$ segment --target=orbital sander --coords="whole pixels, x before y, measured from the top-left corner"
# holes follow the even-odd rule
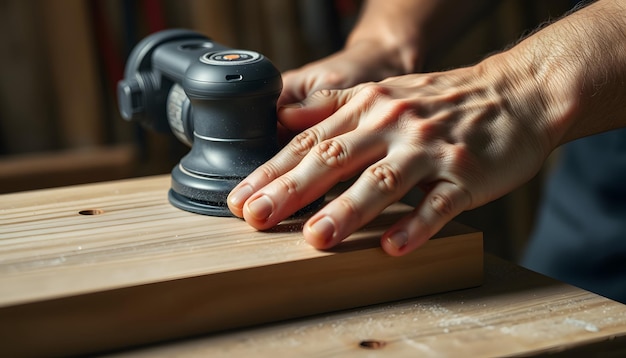
[[[278,151],[276,103],[282,88],[281,74],[268,59],[257,52],[229,48],[214,42],[204,35],[184,29],[171,29],[155,33],[145,38],[134,47],[126,64],[124,78],[118,84],[118,102],[121,115],[124,119],[140,123],[144,126],[159,131],[171,131],[180,140],[192,148],[172,170],[171,185],[168,195],[170,203],[181,209],[195,213],[216,216],[233,216],[226,204],[227,195],[239,182]]]

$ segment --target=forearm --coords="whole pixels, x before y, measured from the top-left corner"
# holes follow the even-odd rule
[[[498,66],[501,60],[510,65],[504,67],[517,68],[512,71],[514,80],[502,87],[517,93],[518,97],[512,104],[513,111],[525,111],[522,107],[527,106],[525,94],[540,93],[541,99],[536,109],[538,118],[544,119],[547,135],[546,144],[551,148],[575,139],[613,129],[626,126],[626,2],[617,0],[600,0],[554,23],[529,37],[511,49],[484,62]]]
[[[345,89],[364,82],[376,82],[387,78],[421,71],[423,64],[435,45],[448,44],[452,34],[458,31],[473,20],[483,10],[484,5],[493,3],[499,0],[369,0],[364,5],[358,22],[349,37],[344,48],[337,53],[283,74],[284,86],[278,102],[279,106],[304,100],[308,96],[321,89]],[[312,125],[298,120],[294,123],[282,117],[281,124],[293,132],[297,132]]]
[[[391,66],[398,67],[398,74],[412,73],[420,70],[427,55],[441,43],[449,41],[452,37],[475,19],[477,14],[483,12],[485,5],[496,3],[498,0],[484,0],[476,1],[454,0],[369,0],[364,5],[359,21],[350,35],[345,47],[359,45],[365,43],[386,53]]]

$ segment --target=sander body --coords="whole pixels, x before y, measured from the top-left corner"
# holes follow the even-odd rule
[[[179,140],[191,146],[190,150],[172,170],[171,185],[168,195],[170,203],[181,209],[196,213],[215,216],[232,216],[226,204],[227,195],[239,182],[278,151],[276,103],[282,88],[281,74],[267,58],[257,52],[227,48],[198,33],[182,29],[171,29],[155,33],[142,40],[132,51],[126,64],[124,77],[118,84],[118,103],[121,116],[126,120],[138,122],[144,126],[159,131],[171,131]]]

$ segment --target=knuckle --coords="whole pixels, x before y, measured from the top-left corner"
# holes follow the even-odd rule
[[[304,157],[308,153],[316,146],[319,141],[319,137],[314,130],[310,129],[299,133],[292,141],[290,147],[292,152],[296,155],[300,157]]]
[[[456,209],[454,203],[453,199],[448,194],[440,193],[434,193],[430,198],[429,203],[434,212],[440,217],[447,218],[455,214]]]
[[[444,143],[452,141],[446,131],[446,123],[441,123],[435,120],[427,120],[412,121],[412,123],[406,124],[406,122],[401,126],[404,132],[412,139],[410,143],[414,148],[423,148],[426,146],[433,146],[430,152],[441,151],[441,143]]]
[[[449,160],[449,165],[453,170],[469,174],[472,173],[475,166],[472,154],[467,148],[466,146],[460,145],[450,145],[448,150],[450,159]]]
[[[334,92],[336,92],[336,91],[329,89],[321,89],[313,92],[311,96],[314,99],[319,99],[323,100],[332,97]]]
[[[389,165],[384,163],[380,163],[370,168],[367,171],[368,176],[369,176],[378,190],[383,193],[392,193],[397,191],[401,186],[401,180],[402,176],[396,169]]]
[[[259,168],[260,171],[265,178],[269,181],[273,180],[279,176],[279,169],[271,163],[267,162]]]
[[[435,84],[437,79],[437,76],[433,74],[425,73],[427,74],[423,74],[417,78],[416,85],[424,87],[425,86],[431,86]]]
[[[391,99],[385,103],[383,113],[371,125],[373,130],[380,131],[390,128],[403,130],[413,122],[412,114],[416,111],[415,105],[406,99]]]
[[[285,192],[289,194],[290,195],[297,194],[298,192],[298,184],[296,180],[289,176],[285,175],[282,176],[276,179],[276,183],[280,188],[280,190]]]
[[[345,213],[347,218],[354,218],[359,219],[359,222],[363,217],[362,212],[359,208],[355,200],[349,196],[343,195],[334,200],[334,205],[338,205],[342,208],[342,212]]]
[[[399,99],[394,99],[389,102],[389,112],[390,112],[396,116],[400,116],[406,112],[411,112],[413,109],[413,104],[410,100],[403,98],[397,98]]]
[[[359,88],[359,92],[363,97],[372,101],[384,96],[388,95],[388,89],[384,86],[379,83],[365,83]]]
[[[321,75],[321,81],[325,84],[331,87],[335,88],[341,85],[344,81],[345,75],[344,76],[341,72],[335,71],[330,71]]]
[[[335,168],[343,167],[346,163],[348,159],[348,152],[346,146],[341,142],[337,140],[331,139],[322,142],[315,147],[315,154],[324,165],[328,167]]]

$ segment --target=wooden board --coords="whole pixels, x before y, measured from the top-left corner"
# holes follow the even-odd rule
[[[83,354],[298,317],[481,285],[482,279],[482,233],[453,222],[421,249],[401,258],[389,257],[379,247],[379,238],[383,231],[411,208],[402,204],[394,204],[370,224],[334,250],[318,251],[306,244],[301,235],[302,218],[288,221],[267,232],[258,232],[239,219],[202,216],[175,209],[166,201],[169,175],[147,178],[4,195],[0,196],[0,347],[7,356]]]
[[[255,357],[259,358],[292,357],[421,357],[521,357],[538,356],[561,357],[626,357],[626,306],[589,292],[545,277],[486,254],[484,283],[480,287],[383,304],[213,335],[121,352],[111,355],[116,358],[138,358]]]

